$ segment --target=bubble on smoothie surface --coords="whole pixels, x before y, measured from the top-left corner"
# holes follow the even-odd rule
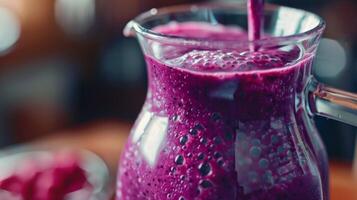
[[[162,47],[163,54],[173,54],[169,56],[167,55],[162,57],[168,57],[165,61],[169,66],[180,67],[193,70],[210,72],[221,71],[242,71],[259,70],[276,68],[280,68],[286,66],[286,64],[291,63],[299,58],[300,54],[300,49],[295,46],[285,47],[281,50],[278,46],[266,48],[262,47],[257,51],[250,51],[248,45],[237,48],[230,48],[228,44],[227,49],[203,49],[192,47],[176,47],[172,49],[170,45],[166,47]],[[246,32],[239,27],[229,27],[218,24],[212,24],[201,22],[193,22],[179,23],[173,22],[166,25],[155,27],[153,31],[168,35],[179,36],[199,39],[212,40],[229,40],[233,42],[238,42],[247,41]],[[212,117],[213,120],[219,120],[220,116],[217,112]]]
[[[276,68],[280,68],[285,66],[286,64],[295,59],[287,59],[280,55],[273,55],[268,51],[258,51],[254,52],[233,50],[193,50],[179,57],[171,59],[166,61],[170,66],[176,66],[193,70],[202,71],[200,70],[209,71],[242,71],[259,70]],[[215,115],[213,118],[214,120],[218,120],[219,116]]]

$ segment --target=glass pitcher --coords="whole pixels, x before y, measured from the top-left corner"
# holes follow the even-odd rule
[[[184,200],[198,199],[207,200],[303,200],[328,200],[328,163],[325,149],[314,124],[313,115],[321,115],[357,126],[357,95],[331,88],[316,82],[311,73],[312,62],[325,25],[322,19],[312,13],[291,8],[272,5],[265,5],[265,34],[271,36],[252,42],[243,37],[216,37],[206,38],[202,32],[183,35],[174,35],[158,31],[162,25],[174,27],[181,24],[191,24],[191,30],[201,26],[216,27],[223,31],[225,26],[232,32],[247,29],[247,16],[246,5],[242,3],[210,4],[178,6],[151,10],[139,16],[128,24],[124,32],[126,36],[135,36],[139,41],[146,59],[148,71],[148,92],[144,106],[134,126],[121,159],[118,176],[117,200],[161,200],[165,199]],[[250,45],[259,47],[257,52],[249,52]],[[239,66],[239,70],[228,70],[230,66]],[[283,67],[276,68],[272,67],[284,61]],[[253,67],[260,65],[259,69]]]

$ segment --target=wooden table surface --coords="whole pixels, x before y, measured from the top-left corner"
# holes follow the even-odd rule
[[[111,173],[115,174],[117,169],[117,165],[120,153],[123,147],[130,129],[130,124],[126,123],[106,122],[99,122],[96,123],[77,128],[77,129],[59,133],[35,142],[34,144],[45,147],[49,146],[51,147],[58,146],[62,147],[65,146],[88,149],[100,155],[110,168]],[[330,182],[331,200],[357,200],[357,175],[354,176],[352,170],[352,164],[333,161],[330,164]],[[115,184],[115,180],[113,180],[113,185]]]
[[[346,163],[334,162],[330,162],[330,184],[331,200],[357,200],[357,175],[352,173],[352,164]]]

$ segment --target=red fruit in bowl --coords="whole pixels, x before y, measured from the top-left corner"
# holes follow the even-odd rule
[[[64,200],[66,195],[73,192],[86,188],[91,189],[90,184],[87,179],[87,175],[85,170],[81,168],[79,158],[76,154],[64,152],[56,154],[52,154],[50,159],[38,160],[33,159],[24,161],[18,165],[19,167],[15,169],[13,174],[2,180],[0,180],[0,189],[4,190],[22,197],[22,200]]]
[[[22,180],[17,176],[11,176],[7,178],[0,181],[0,189],[7,191],[9,191],[11,193],[22,194],[23,184]]]

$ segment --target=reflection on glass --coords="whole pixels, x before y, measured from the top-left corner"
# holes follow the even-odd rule
[[[155,115],[153,115],[153,116],[150,121],[150,122],[147,126],[145,131],[145,135],[142,139],[140,148],[141,152],[149,165],[154,166],[161,147],[167,133],[168,119],[167,117],[162,117]]]
[[[153,113],[149,112],[144,112],[140,114],[138,122],[135,127],[135,131],[133,131],[133,135],[132,140],[134,143],[138,142],[140,138],[144,133],[146,128],[151,120],[153,116]]]
[[[309,23],[305,23],[306,19],[307,18],[312,18],[308,21],[314,21],[312,22],[316,23],[316,20],[312,17],[307,17],[307,16],[306,13],[298,11],[298,10],[291,8],[280,8],[278,12],[277,13],[277,19],[276,24],[274,30],[274,35],[277,36],[281,36],[292,35],[302,31],[310,27],[312,27],[310,22]],[[290,22],[295,22],[293,23]]]

